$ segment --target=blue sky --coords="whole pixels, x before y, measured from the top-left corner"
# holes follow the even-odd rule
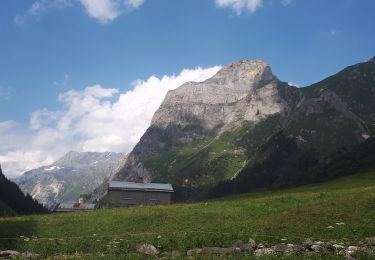
[[[375,1],[370,0],[179,0],[6,0],[0,2],[0,115],[0,158],[14,175],[26,169],[50,162],[70,149],[83,150],[104,150],[129,151],[147,126],[154,110],[168,90],[185,81],[193,79],[202,80],[210,76],[222,65],[242,59],[263,59],[268,62],[277,76],[284,81],[306,86],[334,73],[348,65],[366,60],[375,55],[374,11]],[[97,141],[99,137],[79,124],[92,118],[86,116],[92,111],[86,111],[84,115],[71,114],[78,109],[74,104],[88,99],[98,105],[98,113],[109,107],[110,113],[122,106],[126,106],[131,101],[123,101],[133,93],[141,102],[132,106],[142,106],[142,100],[148,100],[148,93],[154,93],[153,106],[138,114],[144,121],[136,126],[131,140],[124,141],[122,136],[112,136],[112,141]],[[47,129],[50,136],[58,136],[47,144],[40,140]],[[121,126],[125,128],[133,123],[134,118],[130,117]],[[16,164],[21,158],[29,158],[22,164]],[[77,133],[72,136],[67,135],[67,131]],[[118,115],[113,115],[112,120],[118,119]],[[107,133],[95,133],[103,137]],[[28,140],[21,143],[15,140]]]

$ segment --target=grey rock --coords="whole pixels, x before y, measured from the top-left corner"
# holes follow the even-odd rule
[[[257,247],[257,242],[253,239],[250,238],[248,242],[249,245],[254,249],[258,248]]]
[[[370,237],[365,239],[365,244],[368,246],[375,246],[375,237]]]
[[[349,246],[347,252],[347,256],[354,257],[356,257],[359,251],[359,247],[355,246]]]
[[[297,254],[304,251],[304,247],[297,245],[289,244],[287,245],[288,247],[286,251],[285,250],[285,255],[289,256]]]
[[[247,252],[254,252],[254,248],[251,243],[248,243],[244,244],[240,247],[238,247],[242,250],[240,251]]]
[[[266,256],[274,255],[276,253],[273,249],[269,248],[261,248],[263,249],[259,249],[255,250],[254,254],[259,257]]]
[[[156,247],[151,244],[143,244],[137,248],[137,252],[144,255],[151,256],[155,256],[159,254],[159,252],[156,248]]]
[[[21,254],[21,253],[16,251],[10,250],[6,250],[4,251],[0,251],[0,257],[13,257],[20,256]]]
[[[279,245],[272,246],[272,250],[273,250],[278,253],[282,253],[284,254],[288,249],[289,248],[288,245],[283,244],[279,244]]]
[[[315,252],[321,254],[325,253],[326,250],[322,245],[314,244],[309,248]]]
[[[303,251],[304,249],[303,247],[296,245],[290,244],[284,245],[286,244],[280,244],[272,247],[273,250],[278,253],[285,254],[285,255],[290,256],[298,253],[299,252]]]
[[[30,260],[35,259],[39,259],[41,258],[39,254],[35,254],[30,252],[27,252],[23,253],[20,255],[21,258],[32,259]]]
[[[306,239],[303,244],[303,245],[306,249],[310,249],[311,247],[314,243],[315,242],[311,239]]]
[[[187,251],[187,256],[197,256],[202,254],[202,250],[201,248],[197,248],[195,249],[191,249]]]

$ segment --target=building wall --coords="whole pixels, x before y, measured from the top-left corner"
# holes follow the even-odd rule
[[[171,193],[165,192],[140,191],[128,191],[114,190],[110,190],[100,202],[100,206],[105,207],[123,207],[141,205],[151,205],[166,204],[170,204],[171,200]]]

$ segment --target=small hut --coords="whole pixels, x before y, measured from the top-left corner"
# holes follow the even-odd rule
[[[111,181],[108,185],[108,189],[106,195],[101,199],[99,203],[101,207],[126,207],[140,205],[148,205],[171,204],[171,196],[174,191],[171,184],[149,183],[122,182],[118,181]]]

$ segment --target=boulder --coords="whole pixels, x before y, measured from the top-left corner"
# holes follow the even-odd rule
[[[258,248],[257,247],[257,242],[253,239],[250,238],[248,244],[254,249]]]
[[[326,250],[322,245],[314,244],[310,247],[311,249],[311,250],[319,254],[321,254],[325,253]]]
[[[303,242],[303,246],[307,249],[310,249],[311,247],[314,243],[314,241],[310,239],[306,239],[304,243]]]
[[[375,237],[370,237],[365,239],[365,244],[368,246],[375,246]]]
[[[288,245],[283,244],[280,244],[273,246],[272,249],[273,250],[278,253],[280,253],[284,254],[288,249]]]
[[[16,257],[21,255],[22,254],[16,251],[11,250],[7,250],[5,251],[0,251],[0,257]]]
[[[269,248],[263,248],[255,250],[254,254],[259,257],[266,256],[274,255],[276,253],[273,249]]]
[[[144,255],[151,256],[155,256],[159,254],[159,252],[156,248],[156,247],[151,244],[144,244],[140,246],[137,249],[138,252]]]
[[[347,255],[346,254],[346,247],[344,245],[338,244],[333,244],[332,246],[336,255],[343,256]]]
[[[202,254],[202,249],[200,248],[195,248],[197,249],[192,249],[187,251],[187,256],[197,256]]]
[[[30,252],[24,252],[26,253],[22,253],[21,256],[20,254],[21,258],[32,259],[40,259],[40,255],[39,254],[35,254]]]
[[[357,246],[349,246],[347,252],[347,256],[354,257],[356,257],[358,253],[359,249]]]
[[[245,244],[240,247],[240,249],[242,252],[246,252],[251,253],[249,252],[254,252],[254,246],[253,248],[252,244],[248,243]]]

